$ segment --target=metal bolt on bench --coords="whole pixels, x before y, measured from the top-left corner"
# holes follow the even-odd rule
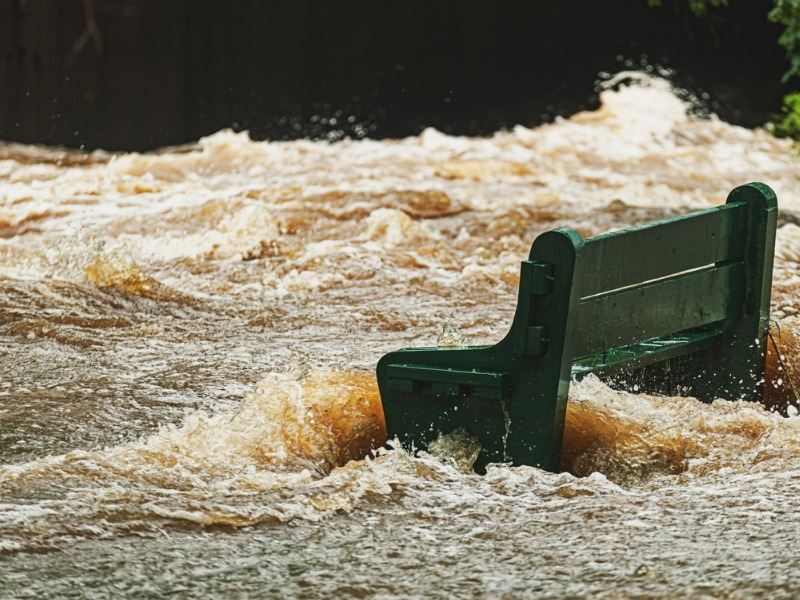
[[[691,395],[708,402],[716,398],[759,401],[763,394],[766,341],[778,202],[773,191],[762,183],[751,183],[732,190],[725,205],[585,239],[572,229],[559,228],[538,236],[521,268],[519,298],[513,324],[505,338],[494,346],[404,349],[382,356],[376,370],[389,439],[398,438],[407,449],[423,450],[440,434],[463,427],[478,437],[483,447],[475,468],[481,472],[489,462],[530,465],[553,471],[558,469],[570,380],[593,372],[619,386],[672,395]]]

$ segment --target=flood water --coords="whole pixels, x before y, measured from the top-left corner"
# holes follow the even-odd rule
[[[381,355],[397,348],[434,345],[447,322],[476,344],[495,343],[507,332],[515,308],[519,265],[537,234],[562,225],[593,235],[723,203],[730,189],[752,180],[774,188],[781,204],[772,305],[784,369],[772,374],[772,386],[797,386],[800,267],[800,162],[789,144],[762,132],[687,116],[687,106],[660,80],[644,80],[642,84],[603,92],[601,109],[533,129],[520,127],[485,138],[448,137],[432,129],[401,141],[258,142],[225,130],[186,147],[150,154],[90,154],[0,144],[0,593],[3,598],[287,597],[314,598],[752,597],[791,598],[800,594],[800,419],[790,406],[787,417],[754,404],[657,397],[612,390],[591,377],[571,387],[562,474],[496,465],[484,477],[459,469],[458,443],[442,456],[416,456],[383,447],[386,440],[373,368]]]

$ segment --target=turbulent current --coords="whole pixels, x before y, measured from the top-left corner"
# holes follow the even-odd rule
[[[800,422],[791,401],[800,387],[800,161],[791,145],[764,132],[693,117],[664,81],[644,80],[635,85],[601,93],[602,108],[530,130],[521,126],[486,138],[449,137],[432,129],[402,141],[254,142],[246,134],[221,131],[194,144],[147,154],[84,153],[0,143],[0,598],[282,597],[325,598],[751,597],[790,598],[800,594]],[[472,344],[494,343],[507,332],[515,308],[520,264],[537,233],[565,225],[589,236],[723,203],[730,189],[751,181],[764,181],[776,191],[781,208],[772,299],[773,328],[768,389],[772,409],[750,403],[658,397],[613,390],[591,377],[572,385],[560,475],[525,467],[491,466],[482,477],[462,468],[473,448],[461,439],[444,440],[432,453],[415,456],[388,446],[373,368],[382,354],[402,347],[435,346],[439,335],[467,336]]]

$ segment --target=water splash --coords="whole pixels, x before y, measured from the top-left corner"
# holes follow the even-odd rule
[[[460,331],[456,326],[449,322],[447,322],[442,325],[442,332],[437,339],[437,347],[443,348],[446,347],[462,347],[469,346],[470,344],[469,338],[462,333]]]
[[[238,408],[213,415],[194,412],[179,426],[166,426],[141,441],[93,451],[77,451],[20,464],[0,466],[0,486],[9,496],[43,497],[11,508],[15,518],[0,522],[0,536],[17,535],[24,539],[16,544],[25,548],[62,543],[72,536],[95,536],[98,520],[109,523],[103,534],[122,533],[132,528],[151,530],[162,520],[241,526],[272,520],[315,519],[339,510],[352,510],[368,492],[387,493],[388,489],[378,476],[370,482],[370,464],[348,467],[348,463],[368,457],[385,443],[385,428],[374,376],[366,373],[313,370],[306,378],[298,379],[291,373],[273,373],[248,392]],[[67,511],[74,517],[64,524],[59,515]],[[55,484],[58,493],[44,492]]]
[[[564,441],[565,473],[552,474],[528,467],[490,466],[483,477],[460,471],[451,459],[473,455],[464,439],[434,458],[392,450],[364,460],[371,445],[381,446],[382,423],[371,371],[378,356],[397,347],[423,345],[446,315],[456,314],[475,343],[496,343],[507,330],[516,304],[519,266],[537,233],[565,225],[588,236],[722,203],[742,178],[766,181],[778,192],[782,213],[777,242],[773,307],[782,324],[768,378],[778,385],[776,410],[794,413],[786,385],[798,390],[791,318],[798,315],[800,165],[787,142],[712,119],[696,119],[684,98],[661,81],[603,89],[600,108],[536,128],[516,127],[485,138],[454,137],[432,130],[404,140],[270,143],[225,130],[179,150],[109,157],[72,155],[64,161],[36,148],[0,153],[0,328],[7,357],[0,364],[1,473],[0,547],[20,555],[7,569],[20,583],[9,594],[52,596],[73,589],[105,591],[105,578],[134,556],[147,562],[147,589],[163,596],[179,572],[208,596],[264,591],[265,580],[277,582],[275,596],[330,589],[329,595],[425,595],[435,579],[445,595],[603,595],[610,588],[641,596],[778,595],[793,585],[786,549],[797,536],[798,420],[742,403],[705,405],[688,398],[660,398],[616,391],[592,380],[573,386]],[[326,368],[302,374],[281,371],[296,347]],[[72,230],[91,233],[61,254]],[[130,569],[119,580],[142,595]],[[40,574],[63,574],[62,588]],[[357,559],[371,569],[339,569]],[[529,582],[531,559],[537,563],[537,581]],[[192,296],[174,302],[170,289]]]
[[[690,478],[732,471],[742,473],[781,468],[790,464],[800,466],[800,424],[769,411],[762,404],[740,401],[717,400],[709,405],[690,397],[660,397],[613,390],[591,375],[575,385],[568,406],[563,445],[562,468],[582,477],[598,470],[615,482],[625,485],[640,485],[663,476],[680,475]]]
[[[429,444],[428,453],[435,457],[453,464],[462,472],[471,473],[475,462],[480,454],[481,446],[479,439],[473,434],[463,428],[459,428],[448,434],[442,434]]]

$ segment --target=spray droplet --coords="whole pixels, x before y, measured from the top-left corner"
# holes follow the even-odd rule
[[[469,339],[458,330],[457,327],[446,321],[443,326],[442,331],[437,340],[437,347],[460,347],[469,345]]]

